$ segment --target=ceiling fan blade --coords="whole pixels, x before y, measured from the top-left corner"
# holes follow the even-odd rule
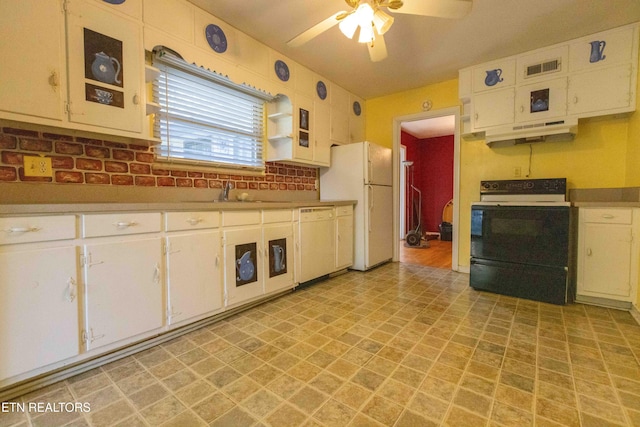
[[[348,14],[349,12],[342,11],[335,14],[324,20],[295,37],[287,42],[287,45],[291,47],[298,47],[306,43],[339,23],[339,20],[343,18],[345,14]]]
[[[371,61],[374,62],[378,62],[384,60],[387,56],[387,51],[385,42],[383,36],[378,34],[373,42],[367,44]]]
[[[441,18],[462,18],[472,9],[472,0],[403,0],[403,6],[397,9],[389,8],[389,11],[393,13],[399,13],[438,17]]]

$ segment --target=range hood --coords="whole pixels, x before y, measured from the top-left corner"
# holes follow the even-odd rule
[[[578,119],[573,117],[544,122],[513,125],[492,129],[488,129],[485,134],[485,140],[487,144],[491,146],[521,144],[539,142],[555,142],[572,141],[577,131]]]

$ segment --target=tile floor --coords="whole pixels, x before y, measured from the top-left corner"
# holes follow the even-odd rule
[[[508,426],[640,426],[640,326],[625,312],[581,305],[555,306],[474,291],[468,287],[468,276],[445,270],[398,263],[388,264],[368,273],[351,272],[293,293],[154,348],[22,397],[15,402],[89,402],[90,413],[0,413],[0,426],[114,425],[219,426]]]

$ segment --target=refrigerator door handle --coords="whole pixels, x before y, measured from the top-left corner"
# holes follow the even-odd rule
[[[369,185],[368,184],[367,189],[369,193],[369,199],[368,208],[369,212],[368,231],[372,233],[372,229],[371,222],[372,224],[371,217],[374,206],[373,186]]]

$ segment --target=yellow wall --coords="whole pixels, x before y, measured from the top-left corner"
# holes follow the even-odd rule
[[[640,186],[640,112],[622,117],[609,117],[580,120],[576,138],[573,142],[543,143],[496,148],[490,148],[481,140],[461,140],[459,252],[458,262],[461,267],[469,266],[470,248],[470,203],[479,200],[479,182],[484,179],[514,179],[514,167],[521,167],[523,179],[528,173],[530,148],[534,151],[531,157],[531,178],[567,177],[569,188],[590,188]],[[422,101],[429,99],[433,101],[433,110],[459,106],[457,80],[450,80],[417,89],[366,101],[366,139],[388,147],[393,147],[392,124],[395,117],[421,112]]]

